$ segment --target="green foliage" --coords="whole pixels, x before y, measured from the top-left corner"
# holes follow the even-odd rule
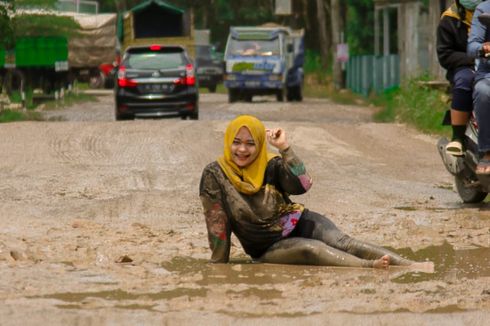
[[[442,133],[447,132],[447,128],[442,126],[443,117],[449,106],[447,102],[447,94],[443,91],[431,88],[423,82],[427,80],[427,76],[411,80],[401,87],[389,90],[377,98],[373,100],[373,103],[384,108],[375,115],[375,121],[385,122],[400,121],[414,126],[420,130],[426,132],[431,132]]]
[[[13,48],[15,42],[14,39],[14,33],[9,13],[14,9],[13,5],[13,1],[7,1],[0,4],[0,48],[10,49]]]
[[[15,28],[15,36],[62,36],[67,37],[75,35],[80,27],[73,18],[53,15],[35,15],[18,15],[12,20]]]
[[[305,51],[305,60],[303,68],[304,68],[305,75],[310,75],[314,76],[320,83],[325,84],[327,83],[327,79],[331,77],[332,73],[332,65],[329,65],[327,69],[322,68],[321,58],[320,54],[316,51],[307,49]],[[330,57],[329,60],[333,60]]]
[[[26,7],[45,8],[53,8],[58,0],[15,0],[16,6],[19,7]]]
[[[315,51],[311,50],[306,50],[305,53],[305,57],[304,70],[306,74],[309,74],[314,73],[322,69],[321,66],[321,59],[319,53]]]
[[[374,54],[374,46],[373,42],[374,36],[374,5],[373,0],[349,0],[348,3],[346,31],[347,41],[351,55],[357,55]]]

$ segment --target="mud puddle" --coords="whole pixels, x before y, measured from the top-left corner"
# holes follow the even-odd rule
[[[490,248],[483,247],[479,248],[459,250],[455,250],[449,243],[446,242],[439,246],[430,246],[413,253],[410,249],[405,249],[397,250],[397,252],[406,257],[418,261],[427,259],[434,262],[435,266],[435,274],[417,273],[407,273],[391,281],[398,283],[412,283],[433,280],[448,280],[456,278],[459,279],[476,279],[482,277],[490,277]]]
[[[439,280],[444,281],[481,278],[490,276],[490,248],[481,248],[461,250],[455,250],[448,242],[438,246],[431,246],[414,252],[410,249],[399,249],[394,251],[408,258],[419,261],[430,260],[435,263],[435,273],[415,272],[395,266],[386,271],[367,269],[315,266],[262,264],[254,263],[246,258],[239,258],[234,260],[229,264],[210,264],[207,260],[188,257],[176,257],[170,261],[162,263],[162,267],[171,273],[178,275],[182,278],[189,275],[198,276],[193,283],[185,283],[155,292],[143,293],[132,293],[118,289],[95,292],[69,293],[57,293],[41,296],[34,296],[29,298],[54,299],[66,303],[57,305],[60,308],[73,309],[82,308],[89,302],[96,300],[109,301],[118,304],[118,308],[152,310],[152,303],[163,300],[169,300],[180,297],[197,298],[206,297],[209,289],[218,285],[233,285],[227,292],[240,297],[256,297],[262,300],[272,300],[281,298],[282,292],[273,287],[279,284],[302,284],[307,287],[311,279],[332,279],[342,276],[349,275],[365,282],[375,282],[381,278],[385,278],[391,282],[405,284]],[[437,310],[437,312],[454,312],[458,310],[446,307],[446,311]]]

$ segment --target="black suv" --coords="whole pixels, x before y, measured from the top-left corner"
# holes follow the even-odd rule
[[[179,117],[183,118],[198,119],[199,112],[198,107],[199,92],[196,83],[194,67],[184,48],[180,46],[151,45],[149,46],[138,46],[130,47],[126,50],[117,72],[117,81],[115,85],[115,101],[116,105],[115,114],[116,120],[122,120],[138,118]]]
[[[217,85],[223,81],[224,61],[220,58],[219,54],[215,51],[214,47],[210,45],[196,45],[196,66],[198,82],[200,87],[206,87],[209,91],[213,93],[216,91]]]

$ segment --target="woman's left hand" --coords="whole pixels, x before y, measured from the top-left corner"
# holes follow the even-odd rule
[[[276,128],[272,129],[266,129],[266,134],[268,143],[280,150],[286,150],[289,146],[289,144],[287,140],[286,133],[282,128]]]

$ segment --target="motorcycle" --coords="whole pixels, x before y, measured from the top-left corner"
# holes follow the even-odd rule
[[[474,114],[472,114],[466,128],[463,144],[465,151],[463,157],[457,157],[446,153],[445,148],[449,141],[446,137],[440,138],[437,144],[438,151],[446,168],[454,177],[456,190],[464,203],[478,203],[483,201],[487,196],[490,191],[490,176],[486,175],[477,175],[475,172],[480,156],[478,149],[478,126]],[[479,21],[486,26],[490,26],[490,14],[484,13],[478,17]],[[443,125],[450,125],[450,114],[448,118],[448,112],[444,118]]]
[[[478,144],[478,128],[475,117],[472,116],[467,126],[463,143],[465,150],[464,156],[458,157],[446,153],[446,145],[450,142],[446,137],[440,138],[437,144],[438,151],[446,168],[454,177],[456,189],[461,199],[466,203],[477,203],[482,202],[490,191],[490,176],[477,175],[475,172],[479,159]],[[444,125],[449,124],[445,120]]]

